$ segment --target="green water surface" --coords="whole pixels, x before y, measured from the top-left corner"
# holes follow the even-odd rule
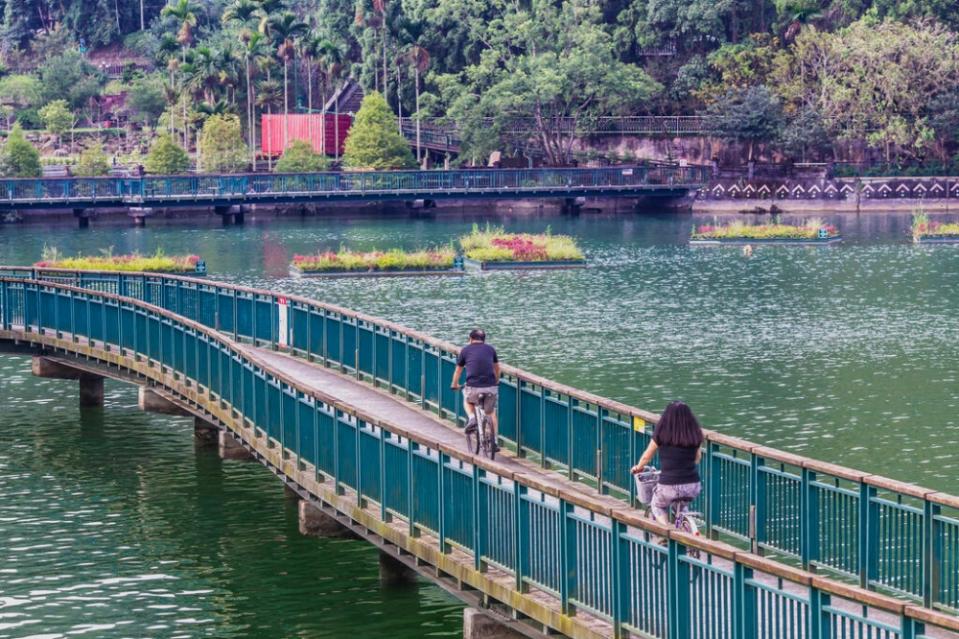
[[[686,243],[693,217],[680,215],[582,215],[577,217],[480,217],[310,219],[228,228],[153,225],[143,229],[101,225],[80,233],[71,227],[0,226],[0,263],[32,263],[47,244],[67,253],[133,252],[199,253],[216,279],[302,294],[379,315],[452,341],[461,341],[470,327],[483,326],[505,361],[562,382],[657,411],[672,398],[688,400],[707,426],[772,446],[955,493],[959,431],[956,394],[959,369],[959,247],[911,245],[908,215],[830,216],[847,240],[831,248],[760,247],[748,258],[738,249],[690,249]],[[0,370],[0,637],[395,637],[456,636],[461,630],[460,604],[427,582],[414,589],[382,589],[377,580],[376,551],[362,542],[304,539],[297,534],[295,509],[271,474],[254,464],[219,461],[215,451],[193,450],[191,421],[139,413],[133,388],[110,382],[104,411],[78,411],[75,383],[32,378],[25,358],[1,357]],[[442,245],[487,220],[512,229],[574,234],[588,255],[589,269],[552,272],[500,272],[453,278],[292,279],[286,270],[293,255],[347,245],[359,249]]]

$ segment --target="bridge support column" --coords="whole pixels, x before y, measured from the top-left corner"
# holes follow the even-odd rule
[[[127,214],[132,218],[135,226],[140,227],[144,227],[146,218],[153,214],[153,209],[146,207],[130,207]]]
[[[356,535],[330,515],[324,512],[316,505],[306,500],[300,499],[298,503],[298,511],[299,531],[302,535],[325,538],[335,538],[354,539]]]
[[[217,445],[221,429],[215,425],[199,417],[194,417],[194,435],[195,443],[200,446],[210,446]]]
[[[168,415],[189,417],[193,414],[183,409],[162,395],[150,388],[142,386],[138,388],[138,407],[145,412],[149,412]]]
[[[585,198],[581,197],[575,198],[565,198],[561,208],[561,213],[563,214],[576,215],[580,213],[585,202]]]
[[[32,373],[38,377],[56,379],[79,380],[79,404],[81,408],[96,407],[102,407],[104,403],[104,377],[88,373],[63,363],[52,360],[45,357],[32,357]]]
[[[464,639],[522,639],[525,635],[505,625],[479,609],[468,607],[464,609],[463,635]]]
[[[90,212],[86,209],[81,208],[77,208],[72,210],[75,217],[78,221],[78,226],[80,229],[84,229],[88,228],[91,216]]]
[[[222,221],[223,226],[228,226],[232,224],[242,225],[244,220],[244,205],[224,205],[222,206],[215,206],[214,209],[215,214],[220,216]]]
[[[379,551],[379,573],[381,585],[388,586],[397,586],[410,585],[416,582],[416,572],[393,556],[383,551]]]
[[[220,459],[229,460],[246,460],[252,458],[252,454],[226,429],[220,429],[218,435],[218,447]]]
[[[83,374],[79,377],[79,404],[81,408],[94,408],[103,407],[104,403],[104,378],[100,376]]]

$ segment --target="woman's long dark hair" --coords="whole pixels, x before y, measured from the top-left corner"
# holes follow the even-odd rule
[[[672,401],[664,410],[654,430],[653,437],[658,446],[699,447],[704,439],[702,428],[689,406],[681,401]]]

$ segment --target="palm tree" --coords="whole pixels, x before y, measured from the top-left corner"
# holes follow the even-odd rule
[[[247,112],[249,147],[253,164],[255,167],[256,145],[255,103],[254,88],[252,80],[252,64],[254,60],[265,55],[266,51],[266,39],[263,34],[245,29],[240,35],[240,40],[243,45],[243,56],[244,60],[247,91]]]
[[[175,0],[170,4],[165,6],[161,12],[161,17],[171,17],[178,21],[180,25],[176,39],[181,47],[182,64],[186,64],[186,53],[193,39],[192,29],[197,23],[197,12],[200,8],[190,0]],[[184,134],[184,147],[189,150],[189,135],[186,110],[186,103],[184,99],[183,106]],[[181,91],[185,87],[181,86]]]
[[[283,61],[284,75],[284,86],[283,90],[284,106],[284,134],[283,145],[284,151],[289,144],[289,63],[296,53],[296,43],[301,34],[306,31],[306,25],[297,18],[292,12],[287,11],[271,19],[267,23],[268,35],[272,36],[278,47],[277,53]]]
[[[344,55],[342,49],[334,42],[328,40],[328,44],[324,46],[320,54],[320,63],[323,70],[323,94],[324,112],[326,101],[326,90],[328,86],[334,86],[334,81],[340,78],[344,67]],[[334,157],[339,160],[340,139],[339,126],[339,101],[334,103]],[[325,139],[323,149],[326,153]]]
[[[224,12],[221,19],[224,24],[235,24],[241,28],[248,27],[259,22],[262,16],[262,8],[261,4],[255,0],[235,0]]]
[[[387,54],[387,47],[388,27],[386,17],[386,0],[372,0],[374,11],[378,14],[378,24],[382,31],[382,49],[383,71],[383,97],[388,101],[388,77]],[[375,74],[375,63],[374,65],[374,76]]]
[[[424,48],[418,45],[413,45],[407,52],[406,56],[414,71],[416,119],[416,155],[418,163],[422,162],[421,151],[420,101],[420,75],[428,69],[431,60],[428,51]]]

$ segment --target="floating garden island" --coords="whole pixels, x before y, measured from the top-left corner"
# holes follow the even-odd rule
[[[484,232],[474,226],[472,232],[459,240],[464,256],[464,263],[466,267],[479,270],[580,268],[585,266],[585,257],[571,237],[548,233],[542,234],[517,234],[507,233],[500,229],[487,228]]]
[[[116,256],[112,255],[92,256],[60,257],[55,250],[51,251],[45,250],[45,258],[33,265],[39,268],[51,268],[67,270],[145,272],[205,275],[206,271],[206,262],[196,255],[180,256],[168,256],[159,251],[151,257],[135,254]]]
[[[955,244],[959,243],[959,223],[945,223],[929,220],[927,215],[923,214],[918,214],[913,217],[912,232],[914,242],[918,244]]]
[[[839,242],[842,238],[836,226],[825,224],[821,219],[811,219],[801,224],[794,225],[775,222],[768,224],[752,225],[737,221],[724,225],[702,225],[694,226],[690,240],[690,245],[712,246],[728,244],[736,245],[751,244],[778,244],[819,245]]]
[[[355,252],[344,248],[337,251],[329,251],[313,255],[295,255],[291,267],[291,272],[298,275],[315,276],[365,276],[442,275],[458,275],[463,273],[462,267],[458,265],[456,253],[451,249],[405,251],[398,249],[385,251]]]

